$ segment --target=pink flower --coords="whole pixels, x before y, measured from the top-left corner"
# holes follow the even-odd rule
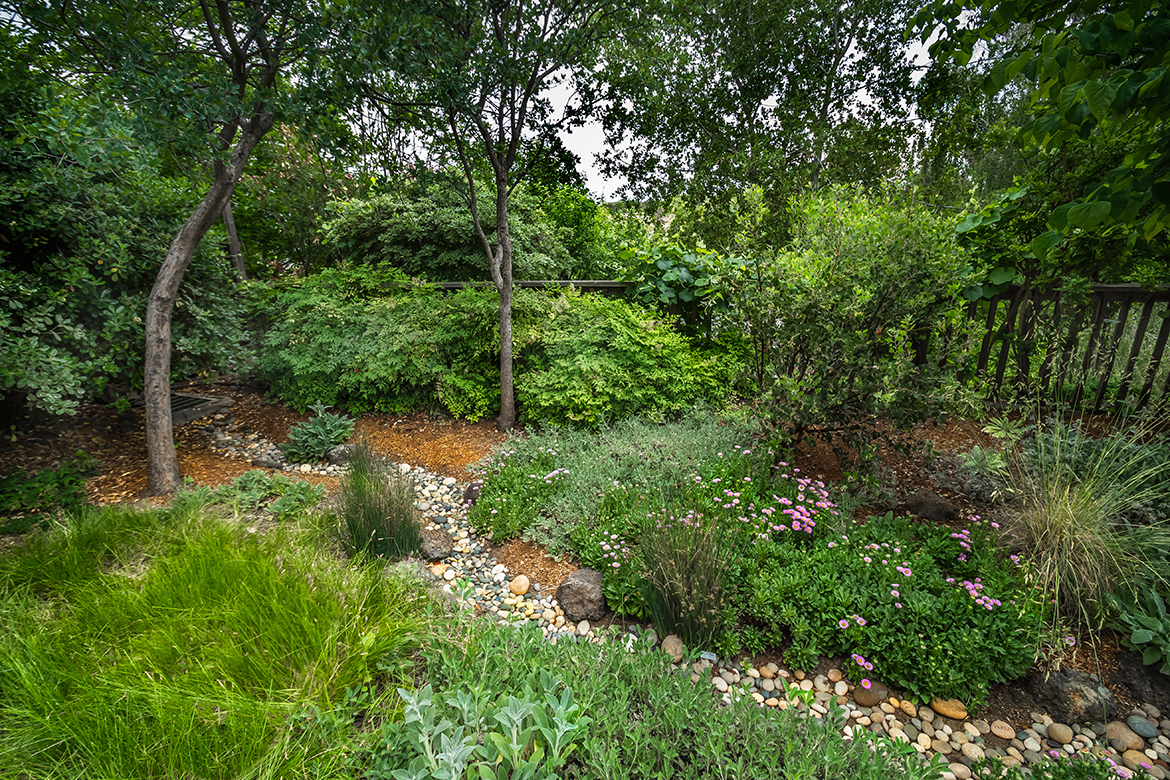
[[[868,679],[861,679],[861,686],[867,690],[871,689],[872,685],[871,681]]]
[[[896,590],[892,590],[890,595],[896,598],[899,597],[900,593]]]
[[[849,621],[846,619],[842,619],[838,621],[839,628],[843,629],[847,629],[849,626]]]

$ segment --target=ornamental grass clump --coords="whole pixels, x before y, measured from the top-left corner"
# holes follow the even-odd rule
[[[678,633],[689,647],[710,647],[723,634],[729,613],[730,579],[728,572],[731,563],[717,528],[705,521],[702,515],[691,512],[682,517],[662,516],[648,527],[642,539],[641,551],[644,567],[644,598],[647,610],[661,634]]]
[[[1165,519],[1150,516],[1147,507],[1165,504],[1170,493],[1170,461],[1148,459],[1143,430],[1096,441],[1084,433],[1078,424],[1069,425],[1055,419],[1037,430],[1035,436],[1015,455],[1010,486],[1015,500],[1006,527],[1008,540],[1032,561],[1038,587],[1044,590],[1052,608],[1053,626],[1072,620],[1093,631],[1099,630],[1107,616],[1107,594],[1118,589],[1133,590],[1144,577],[1166,582],[1165,556],[1170,547],[1170,532]]]
[[[421,535],[417,509],[414,505],[411,487],[405,478],[389,469],[384,461],[376,455],[367,440],[363,436],[354,447],[348,473],[342,477],[340,485],[340,519],[336,533],[345,550],[351,555],[363,552],[379,557],[402,558],[420,550]]]

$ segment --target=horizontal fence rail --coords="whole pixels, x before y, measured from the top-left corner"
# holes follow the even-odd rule
[[[524,280],[514,281],[513,286],[524,288],[572,287],[585,292],[591,292],[611,296],[622,296],[632,283],[609,280]],[[494,282],[486,281],[476,281],[472,282],[445,282],[431,283],[437,288],[447,290],[457,290],[467,287],[479,289],[487,287],[495,288]]]

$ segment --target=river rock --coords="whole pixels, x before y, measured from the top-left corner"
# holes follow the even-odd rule
[[[521,574],[514,578],[509,585],[510,592],[516,595],[525,595],[528,591],[530,587],[530,581],[526,575]]]
[[[555,597],[564,612],[567,619],[573,622],[584,620],[596,621],[604,617],[607,609],[606,602],[601,587],[602,576],[600,572],[586,568],[581,568],[569,574],[557,589]]]
[[[956,762],[954,762],[948,765],[948,771],[958,780],[969,780],[972,776],[972,770],[964,764]]]
[[[1152,725],[1145,717],[1138,715],[1132,715],[1127,719],[1126,723],[1131,730],[1138,735],[1146,739],[1155,739],[1158,735],[1157,728]]]
[[[931,702],[931,709],[935,712],[946,717],[958,720],[964,720],[967,716],[967,711],[965,705],[960,701],[956,699],[947,699],[943,700],[939,699]]]
[[[1122,750],[1140,750],[1145,747],[1143,739],[1125,724],[1119,721],[1112,721],[1106,725],[1105,732],[1105,738],[1109,741],[1117,740]]]
[[[1138,771],[1142,763],[1152,765],[1152,760],[1147,756],[1138,750],[1131,749],[1125,751],[1122,755],[1122,759],[1126,767],[1134,771]]]
[[[1002,739],[1010,740],[1015,738],[1016,733],[1014,728],[1010,724],[998,719],[991,723],[990,729],[992,734]]]
[[[863,707],[875,707],[888,696],[888,689],[878,681],[873,680],[868,689],[860,684],[855,687],[853,691],[854,698],[857,704]]]
[[[1072,742],[1074,736],[1071,728],[1065,724],[1059,723],[1054,723],[1047,727],[1047,736],[1062,745],[1066,745]]]

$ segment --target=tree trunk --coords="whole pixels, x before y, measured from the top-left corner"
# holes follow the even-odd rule
[[[200,240],[223,212],[251,154],[259,141],[272,126],[273,118],[262,114],[250,122],[234,146],[229,166],[217,159],[213,164],[213,182],[208,192],[172,240],[151,292],[145,319],[146,350],[145,355],[144,389],[148,467],[148,495],[173,493],[182,484],[174,445],[170,398],[171,322],[176,296],[186,269]],[[226,134],[229,141],[234,134]]]
[[[512,245],[508,225],[508,194],[506,182],[497,181],[497,251],[499,259],[499,275],[496,281],[499,294],[500,365],[501,412],[497,420],[497,428],[502,431],[509,431],[516,425],[516,415],[513,372],[512,305]]]
[[[230,261],[236,273],[236,281],[240,282],[247,281],[247,275],[242,252],[242,248],[236,228],[232,211],[230,196],[224,206],[222,214],[228,239]]]

